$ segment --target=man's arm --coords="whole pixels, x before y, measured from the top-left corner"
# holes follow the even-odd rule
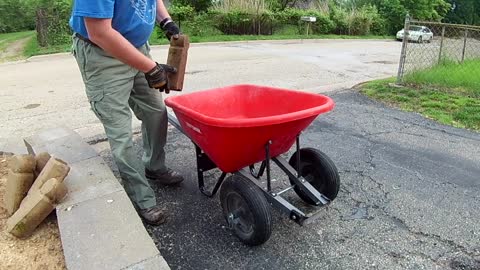
[[[173,37],[174,39],[178,39],[180,34],[180,29],[170,17],[170,16],[162,0],[157,0],[157,2],[156,19],[161,29],[165,32],[166,36],[169,40]]]
[[[155,62],[140,52],[127,40],[117,31],[112,28],[112,19],[84,18],[89,38],[93,42],[99,46],[114,57],[140,71],[146,73],[150,71],[157,66]],[[161,2],[164,8],[163,2],[160,0],[158,1]]]
[[[165,6],[163,1],[161,0],[157,0],[157,8],[156,19],[159,24],[163,19],[170,18],[170,16]]]

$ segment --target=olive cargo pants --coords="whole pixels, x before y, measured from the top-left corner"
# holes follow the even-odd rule
[[[103,125],[116,163],[120,172],[124,187],[128,195],[137,208],[142,209],[150,208],[156,204],[155,194],[144,174],[144,167],[152,171],[162,172],[166,171],[164,149],[167,133],[167,117],[166,110],[161,93],[157,90],[149,87],[143,73],[125,64],[109,55],[99,47],[74,37],[73,42],[73,53],[78,64],[85,86],[86,93],[92,110]],[[142,135],[144,152],[142,165],[133,146],[132,135],[132,115],[130,109],[132,109],[137,118],[142,121]],[[150,48],[147,44],[137,49],[149,57]]]

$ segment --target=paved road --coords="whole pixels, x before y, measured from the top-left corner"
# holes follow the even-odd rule
[[[172,269],[413,269],[480,269],[480,207],[480,134],[437,124],[416,114],[403,112],[383,106],[366,98],[355,91],[348,91],[330,93],[337,105],[334,111],[317,119],[307,130],[302,139],[305,146],[318,148],[328,154],[337,165],[342,181],[340,194],[331,206],[321,209],[323,215],[317,222],[302,228],[274,211],[274,230],[270,241],[261,247],[251,248],[243,245],[226,229],[218,198],[209,199],[201,195],[196,187],[194,148],[184,136],[174,129],[169,131],[168,158],[169,165],[184,174],[187,179],[179,188],[156,187],[157,194],[171,213],[168,225],[148,229]],[[111,165],[111,158],[107,143],[101,142],[93,145]],[[135,148],[141,156],[141,138],[137,135]],[[279,188],[284,185],[284,179],[277,175],[281,180],[275,186]],[[293,194],[292,199],[302,204]]]
[[[188,71],[185,88],[186,92],[241,83],[252,83],[316,91],[332,90],[345,86],[350,87],[358,82],[380,77],[391,76],[395,74],[400,52],[400,43],[392,41],[330,40],[300,42],[296,41],[233,43],[206,45],[193,45],[190,51]],[[78,68],[72,56],[68,54],[35,58],[25,62],[0,65],[0,140],[10,137],[23,137],[34,133],[40,129],[62,125],[75,130],[86,138],[102,132],[102,127],[89,109]],[[167,47],[152,47],[152,54],[155,60],[166,59]]]

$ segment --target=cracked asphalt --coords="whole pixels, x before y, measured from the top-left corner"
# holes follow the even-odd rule
[[[178,187],[156,187],[158,198],[170,212],[169,223],[159,227],[146,227],[172,269],[471,269],[480,269],[480,134],[439,124],[412,113],[403,112],[372,101],[352,89],[328,94],[337,102],[334,111],[320,117],[302,134],[303,147],[315,147],[329,155],[338,168],[341,178],[341,189],[337,198],[331,205],[317,209],[324,214],[314,223],[302,228],[277,211],[273,210],[273,232],[269,242],[259,247],[248,247],[240,243],[225,226],[218,197],[211,199],[205,197],[197,190],[194,148],[190,141],[178,131],[170,128],[167,149],[169,166],[183,173],[187,180]],[[100,140],[93,145],[115,170],[107,143]],[[287,185],[285,177],[275,170],[275,189]],[[141,156],[141,137],[136,134],[135,147]],[[293,193],[287,197],[297,204],[306,207]]]

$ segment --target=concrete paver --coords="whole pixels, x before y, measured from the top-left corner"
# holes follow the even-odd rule
[[[102,158],[97,156],[96,157],[81,161],[70,165],[71,170],[65,181],[69,191],[69,196],[62,201],[62,206],[67,207],[73,205],[115,192],[123,190],[123,188],[114,176],[106,163]]]
[[[128,267],[126,270],[166,270],[170,269],[166,261],[159,255],[155,256],[155,257],[148,259],[147,260],[134,265]]]
[[[26,147],[25,146],[23,139],[20,137],[14,137],[12,138],[1,138],[0,141],[0,152],[20,154],[27,154],[29,153]]]
[[[82,140],[84,139],[77,134],[62,137],[58,137],[55,139],[45,143],[35,145],[35,141],[28,138],[25,139],[26,144],[28,149],[34,148],[35,153],[47,152],[56,157],[70,164],[72,164],[84,160],[92,158],[97,156],[97,153],[86,143]]]
[[[57,209],[57,215],[63,215],[59,222],[59,226],[62,233],[62,243],[64,248],[67,267],[71,269],[123,269],[158,255],[159,253],[152,240],[145,232],[145,228],[139,225],[141,221],[125,192],[117,192],[73,206]]]

